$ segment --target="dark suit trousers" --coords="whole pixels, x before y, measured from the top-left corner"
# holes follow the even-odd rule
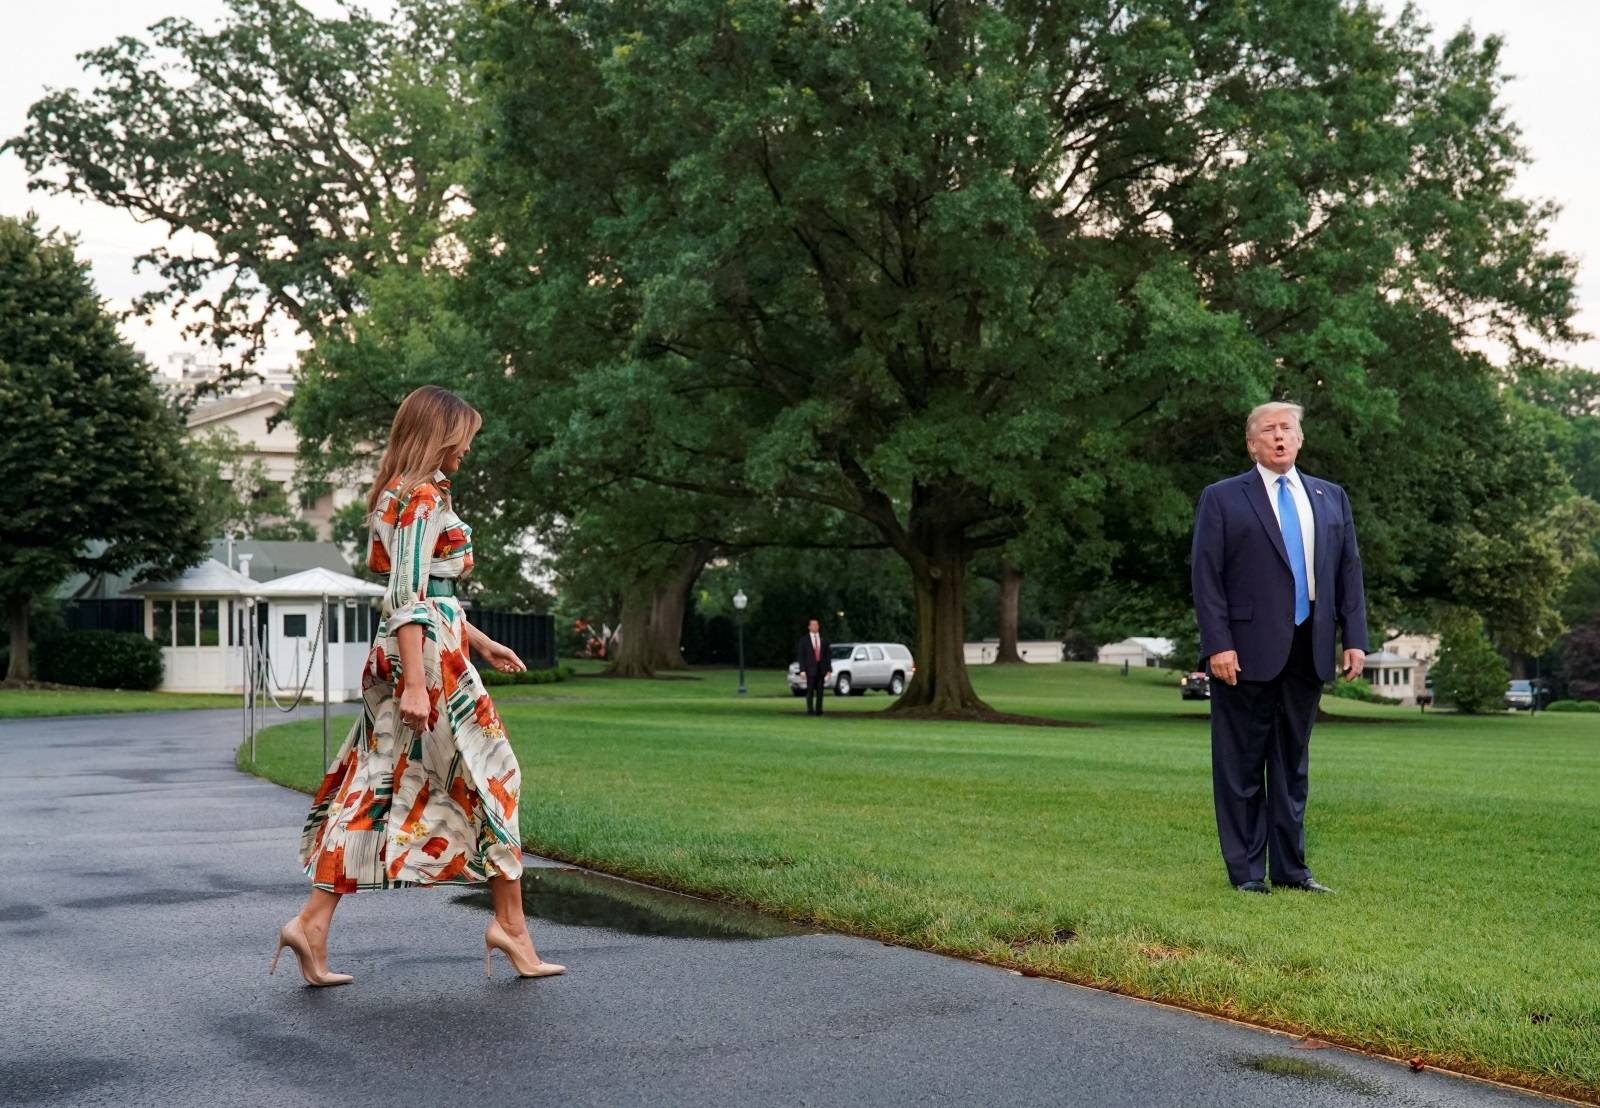
[[[808,714],[822,715],[826,688],[823,681],[826,671],[820,669],[808,674],[806,694],[807,710]]]
[[[1214,803],[1222,854],[1232,883],[1266,879],[1269,854],[1273,882],[1298,883],[1311,877],[1305,861],[1304,816],[1308,793],[1309,740],[1321,693],[1312,647],[1312,618],[1297,627],[1284,671],[1268,682],[1240,679],[1234,687],[1214,678],[1211,683],[1211,708]]]

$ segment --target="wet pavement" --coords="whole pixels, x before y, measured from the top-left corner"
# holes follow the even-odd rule
[[[462,888],[363,893],[346,899],[336,923],[332,964],[357,980],[339,989],[305,989],[287,956],[274,978],[265,974],[277,927],[298,908],[306,887],[293,855],[307,799],[236,771],[237,713],[191,712],[0,723],[0,952],[0,1104],[201,1106],[379,1102],[423,1106],[489,1099],[517,1105],[824,1105],[1437,1106],[1549,1104],[1547,1100],[1334,1050],[1298,1052],[1290,1039],[1140,1002],[865,940],[806,931],[766,917],[546,863],[530,869],[523,891],[542,956],[569,965],[566,977],[521,981],[498,959],[492,982],[481,971],[486,895]]]

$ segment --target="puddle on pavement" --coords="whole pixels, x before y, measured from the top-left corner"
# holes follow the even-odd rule
[[[1287,1057],[1274,1054],[1241,1056],[1235,1060],[1239,1067],[1270,1075],[1312,1083],[1324,1083],[1369,1096],[1378,1094],[1381,1090],[1374,1084],[1325,1062]]]
[[[526,866],[521,882],[524,911],[531,918],[570,926],[603,928],[631,934],[690,939],[753,940],[807,934],[805,929],[751,911],[575,869]],[[486,889],[457,896],[454,901],[489,911],[492,902]]]

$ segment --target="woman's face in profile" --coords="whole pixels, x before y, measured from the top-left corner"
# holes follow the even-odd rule
[[[471,449],[471,439],[466,444],[448,449],[440,466],[441,470],[448,474],[453,474],[458,470],[462,460]]]

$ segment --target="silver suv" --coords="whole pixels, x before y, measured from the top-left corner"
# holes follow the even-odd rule
[[[898,697],[916,670],[911,650],[901,643],[833,643],[830,660],[832,676],[828,684],[837,696],[860,695],[870,688],[882,689]],[[788,684],[794,696],[804,696],[806,689],[806,678],[797,663],[791,663],[788,674]]]

